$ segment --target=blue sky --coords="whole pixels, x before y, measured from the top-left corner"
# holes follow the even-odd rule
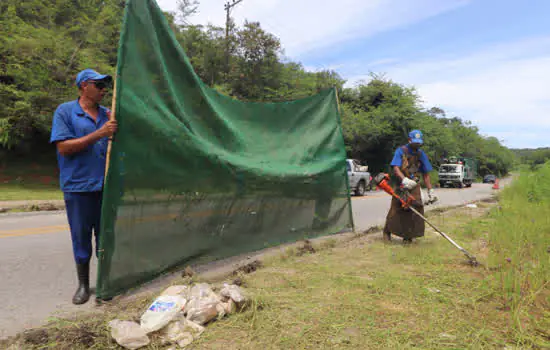
[[[246,19],[261,22],[263,27],[280,38],[288,59],[301,62],[309,70],[334,69],[352,86],[361,81],[368,81],[368,72],[382,73],[394,81],[416,87],[426,107],[437,106],[446,110],[448,114],[472,121],[485,135],[496,136],[507,146],[532,148],[550,146],[550,19],[550,1],[542,0],[510,1],[506,0],[340,0],[331,5],[320,0],[244,0],[233,12],[234,19],[240,24]],[[223,0],[202,0],[197,15],[190,19],[192,23],[224,25]],[[177,0],[157,0],[162,9],[169,11],[175,10]]]

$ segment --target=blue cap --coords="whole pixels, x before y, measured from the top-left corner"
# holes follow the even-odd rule
[[[419,130],[414,130],[409,133],[409,138],[410,138],[412,143],[416,143],[423,144],[423,135],[421,131]]]
[[[91,69],[86,69],[78,73],[76,80],[76,84],[79,88],[81,83],[90,80],[112,80],[112,78],[110,75],[106,75],[100,74],[97,72]]]

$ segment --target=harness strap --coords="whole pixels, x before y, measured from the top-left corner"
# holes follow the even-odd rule
[[[421,161],[419,156],[420,152],[423,152],[421,150],[417,152],[419,154],[417,155],[412,155],[409,151],[408,147],[406,145],[402,146],[401,147],[404,154],[403,156],[403,160],[401,169],[404,174],[407,178],[410,178],[411,176],[409,169],[409,163],[411,159],[411,158],[415,158],[417,162],[417,170],[419,170],[422,165],[422,161]],[[417,173],[415,171],[415,177],[417,177]]]

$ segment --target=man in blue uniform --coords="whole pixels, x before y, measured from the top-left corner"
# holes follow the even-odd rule
[[[54,114],[50,142],[56,143],[58,164],[60,172],[60,187],[64,194],[67,215],[71,233],[74,259],[76,263],[79,286],[72,300],[74,304],[82,304],[88,301],[90,296],[89,285],[89,265],[92,253],[92,231],[95,235],[96,255],[99,231],[102,193],[106,162],[108,139],[117,131],[117,122],[109,119],[110,111],[100,104],[113,77],[107,75],[102,75],[91,69],[82,70],[77,76],[76,82],[79,92],[79,98],[59,105]]]
[[[394,190],[401,196],[406,192],[411,194],[417,201],[411,205],[422,214],[424,214],[424,204],[422,198],[420,185],[419,187],[420,173],[428,190],[428,203],[433,202],[437,200],[432,187],[429,173],[433,168],[427,156],[424,151],[419,148],[424,144],[422,132],[419,130],[414,130],[409,133],[409,143],[400,147],[396,150],[391,164],[396,185]],[[391,207],[387,217],[383,233],[386,240],[391,240],[391,234],[402,237],[405,243],[410,243],[415,238],[424,236],[425,223],[421,218],[409,210],[404,210],[401,206],[400,201],[392,197]]]

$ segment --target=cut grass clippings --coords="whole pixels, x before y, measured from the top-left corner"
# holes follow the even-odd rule
[[[479,202],[477,208],[460,208],[441,213],[429,213],[430,220],[478,258],[483,266],[475,268],[468,265],[462,253],[431,229],[426,229],[426,236],[405,247],[399,238],[388,244],[381,241],[381,234],[359,235],[353,240],[342,242],[330,239],[320,244],[306,244],[304,249],[292,248],[280,256],[266,259],[249,274],[238,272],[243,286],[253,297],[253,304],[248,310],[210,324],[200,339],[191,345],[189,349],[349,349],[482,349],[486,348],[515,349],[544,348],[550,346],[550,317],[548,281],[548,270],[535,272],[537,282],[523,287],[516,303],[511,303],[510,294],[518,292],[503,284],[501,276],[507,274],[506,257],[499,257],[501,250],[493,251],[495,235],[500,234],[499,243],[515,230],[513,226],[504,227],[501,214],[503,207],[496,203]],[[137,321],[152,299],[152,295],[129,304],[113,306],[103,314],[84,318],[74,322],[58,321],[45,328],[48,341],[39,345],[28,344],[21,337],[18,342],[32,349],[119,349],[110,336],[107,323],[115,318]],[[524,220],[532,221],[530,217],[516,217],[517,225],[523,230],[534,229]],[[79,335],[86,330],[83,341],[63,338],[63,334]],[[167,349],[153,339],[152,345],[143,349]],[[535,226],[542,230],[550,227]]]
[[[427,236],[407,247],[398,242],[385,245],[380,239],[364,238],[311,255],[299,257],[288,256],[266,263],[266,267],[247,278],[247,288],[257,297],[257,303],[261,308],[212,325],[196,345],[196,349],[319,348],[348,348],[352,349],[405,348],[439,349],[446,348],[533,348],[550,346],[547,330],[549,304],[526,304],[521,328],[516,327],[513,310],[503,307],[501,296],[491,266],[475,268],[469,266],[461,253],[433,231],[427,229]],[[438,216],[430,215],[430,219],[486,264],[488,256],[488,235],[495,223],[495,217],[486,214],[492,205],[480,203],[478,209],[461,208]],[[538,320],[533,317],[534,308],[539,315]]]

